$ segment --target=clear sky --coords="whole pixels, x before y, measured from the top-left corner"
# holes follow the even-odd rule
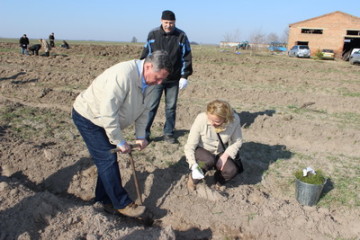
[[[74,40],[119,41],[130,42],[134,36],[139,42],[145,42],[149,31],[160,25],[161,14],[163,10],[172,10],[176,15],[176,26],[186,32],[190,41],[205,44],[216,44],[224,40],[227,35],[238,41],[247,40],[254,34],[260,33],[266,35],[275,33],[279,38],[283,36],[289,24],[337,11],[342,11],[360,18],[359,0],[304,0],[300,1],[270,0],[183,0],[179,1],[163,0],[144,1],[138,0],[63,0],[59,1],[43,0],[0,0],[0,38],[20,38],[25,32],[30,39],[47,38],[50,33],[54,31],[56,39]]]

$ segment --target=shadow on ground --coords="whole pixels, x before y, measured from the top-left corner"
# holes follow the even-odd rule
[[[266,111],[262,111],[251,113],[247,111],[245,111],[238,113],[238,114],[240,118],[242,127],[247,128],[252,124],[253,124],[257,116],[263,115],[272,116],[274,113],[275,115],[275,110],[264,110]]]

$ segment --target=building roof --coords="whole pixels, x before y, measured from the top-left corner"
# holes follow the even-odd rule
[[[326,14],[316,17],[301,21],[290,24],[289,25],[290,28],[293,24],[294,25],[302,23],[309,21],[310,21],[321,18],[336,14],[341,14],[347,17],[354,18],[358,21],[360,21],[360,18],[343,12],[339,11],[334,11],[336,12],[333,12]]]

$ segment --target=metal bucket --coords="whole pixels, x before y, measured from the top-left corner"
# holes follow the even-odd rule
[[[323,184],[309,184],[296,179],[296,198],[299,203],[303,205],[311,206],[316,205],[321,195],[324,186],[326,182],[325,180]]]

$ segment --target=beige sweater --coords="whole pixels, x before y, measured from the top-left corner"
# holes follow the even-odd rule
[[[51,48],[48,42],[44,39],[42,39],[41,42],[42,48],[45,52],[49,52],[51,49]]]
[[[153,87],[149,85],[142,94],[142,74],[144,60],[130,60],[132,61],[122,62],[115,65],[106,70],[94,80],[88,88],[79,94],[75,101],[73,106],[76,111],[96,125],[104,128],[109,139],[112,144],[117,145],[122,141],[126,141],[122,133],[123,129],[135,123],[135,131],[136,137],[145,137],[145,130],[147,122],[149,109],[148,105]],[[139,72],[137,64],[140,66],[141,72]]]
[[[195,158],[195,150],[197,147],[201,147],[216,155],[224,151],[223,149],[214,128],[210,123],[205,112],[198,114],[191,128],[188,138],[187,142],[184,148],[186,158],[190,168],[194,164],[196,163]],[[221,132],[220,135],[222,140],[225,145],[228,143],[228,146],[225,152],[232,158],[234,158],[239,150],[242,144],[242,137],[240,121],[238,114],[234,114],[234,121],[226,126],[225,131]]]

